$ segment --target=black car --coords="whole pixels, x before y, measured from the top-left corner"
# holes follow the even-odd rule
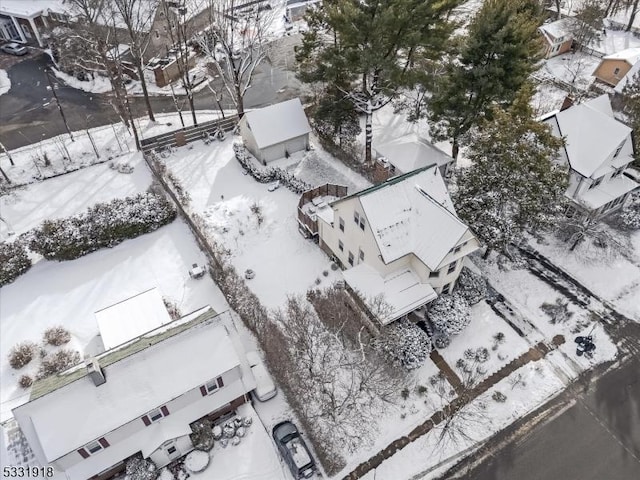
[[[274,426],[272,434],[274,439],[282,456],[288,465],[295,479],[311,478],[316,471],[316,466],[309,450],[295,425],[287,420]]]

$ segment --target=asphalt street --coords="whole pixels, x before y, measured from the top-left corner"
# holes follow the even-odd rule
[[[575,404],[548,423],[539,425],[524,436],[513,441],[472,470],[454,477],[471,480],[640,480],[640,360],[636,357],[619,368],[608,373],[593,382],[588,389],[577,396]]]
[[[11,83],[11,90],[0,97],[0,140],[7,148],[12,149],[67,132],[49,87],[44,69],[51,63],[46,54],[32,53],[27,57],[11,65],[7,70]],[[78,130],[113,123],[119,121],[110,103],[111,95],[87,93],[70,87],[57,79],[53,79],[54,86],[71,130]],[[252,84],[245,97],[245,108],[260,107],[290,98],[298,94],[298,83],[293,73],[283,68],[264,62],[256,72]],[[175,104],[169,96],[155,96],[150,99],[154,113],[175,112]],[[205,88],[194,96],[196,109],[218,109],[209,88]],[[133,97],[132,104],[134,116],[145,116],[146,112],[142,97]],[[181,101],[184,110],[188,110],[188,105],[184,97]],[[212,83],[222,92],[221,84]]]

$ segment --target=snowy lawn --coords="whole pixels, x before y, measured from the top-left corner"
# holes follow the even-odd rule
[[[225,449],[219,442],[215,442],[214,447],[208,454],[210,458],[208,466],[201,472],[192,475],[194,479],[207,480],[288,480],[292,478],[285,464],[280,462],[279,454],[270,434],[260,421],[255,411],[249,403],[239,406],[237,413],[243,417],[249,416],[253,419],[252,425],[246,429],[246,435],[242,437],[240,443],[236,446],[229,444]],[[170,480],[174,478],[167,469],[162,469],[158,480]]]
[[[0,208],[2,220],[0,224],[0,240],[11,239],[8,233],[12,231],[19,235],[37,226],[45,219],[52,219],[68,217],[80,213],[99,202],[106,202],[117,198],[121,198],[145,191],[151,184],[151,174],[139,153],[125,155],[122,159],[135,168],[132,174],[120,173],[105,163],[88,167],[83,169],[13,190],[8,194],[0,197]]]
[[[563,323],[552,323],[551,318],[541,307],[545,304],[555,304],[558,299],[563,302],[568,302],[561,294],[539,279],[525,269],[500,270],[491,256],[489,261],[477,263],[494,288],[504,295],[529,322],[542,334],[546,341],[550,341],[555,335],[563,335],[566,343],[559,347],[559,351],[567,355],[576,375],[598,363],[610,360],[616,357],[617,353],[616,347],[605,332],[600,323],[593,320],[589,312],[569,301],[567,308],[569,313],[569,318]],[[576,356],[574,338],[578,335],[586,335],[591,333],[597,346],[594,356],[590,359]]]
[[[477,364],[474,375],[474,383],[478,383],[510,362],[529,349],[530,345],[522,338],[503,320],[494,312],[486,302],[482,301],[471,308],[471,323],[458,335],[453,335],[451,343],[447,348],[438,350],[445,360],[461,379],[466,375],[455,363],[460,359],[464,359],[468,365],[474,365],[474,361],[466,359],[464,350],[471,349],[475,351],[480,348],[486,348],[490,355],[486,362]],[[494,335],[501,333],[505,336],[501,342],[494,341]]]
[[[437,428],[413,442],[382,463],[374,472],[365,477],[369,480],[380,479],[436,478],[442,471],[437,469],[444,463],[449,464],[461,458],[478,446],[477,442],[483,441],[495,433],[533,410],[562,389],[563,385],[555,376],[545,361],[543,360],[525,365],[475,400],[464,409],[470,412],[465,422],[460,422],[459,426],[469,438],[462,435],[446,436],[444,440],[439,442],[441,431]],[[510,378],[519,374],[526,384],[526,388],[512,387]],[[496,390],[507,396],[504,403],[497,402],[491,398]]]
[[[531,241],[530,245],[602,298],[609,301],[622,313],[640,322],[640,232],[632,232],[627,240],[608,226],[604,226],[614,235],[620,238],[624,248],[609,251],[596,247],[589,241],[580,244],[573,252],[569,251],[567,244],[562,242],[552,235],[548,236],[542,244]]]
[[[234,138],[228,137],[224,142],[214,142],[209,145],[199,142],[180,148],[164,161],[192,198],[191,209],[206,220],[209,232],[218,243],[229,250],[230,260],[240,273],[252,268],[256,277],[247,282],[252,291],[257,294],[263,304],[271,309],[283,305],[288,295],[305,293],[309,288],[327,286],[340,278],[340,273],[331,270],[329,258],[312,241],[304,239],[299,232],[296,217],[299,197],[283,187],[269,193],[267,185],[256,182],[250,175],[246,175],[234,156],[232,146]]]
[[[10,89],[11,87],[11,82],[6,71],[7,70],[0,69],[0,95],[7,93]]]
[[[592,75],[594,71],[599,64],[601,59],[583,52],[577,52],[575,53],[566,53],[547,59],[539,72],[543,77],[549,76],[572,85],[581,90],[586,90],[594,79]]]
[[[204,264],[206,259],[199,249],[188,228],[182,221],[176,220],[171,224],[156,231],[122,243],[114,248],[101,250],[72,261],[58,262],[41,260],[13,283],[0,289],[0,356],[2,419],[8,418],[11,409],[28,399],[27,393],[16,385],[16,380],[29,366],[17,371],[10,368],[6,356],[13,345],[24,340],[40,342],[44,329],[61,324],[72,333],[72,345],[83,353],[94,353],[101,347],[94,312],[117,302],[154,287],[158,287],[161,293],[177,304],[182,313],[187,313],[209,304],[218,312],[228,309],[225,299],[208,275],[197,281],[189,278],[188,271],[193,263]]]

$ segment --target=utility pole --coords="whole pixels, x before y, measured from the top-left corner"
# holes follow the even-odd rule
[[[66,129],[72,141],[75,141],[72,134],[70,130],[65,116],[53,84],[50,77],[51,73],[50,67],[45,69],[45,74],[54,98]]]

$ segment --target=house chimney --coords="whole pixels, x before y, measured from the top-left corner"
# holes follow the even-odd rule
[[[85,367],[86,365],[88,375],[91,379],[96,387],[101,385],[105,383],[106,379],[103,371],[99,364],[98,359],[91,357],[85,360]]]

